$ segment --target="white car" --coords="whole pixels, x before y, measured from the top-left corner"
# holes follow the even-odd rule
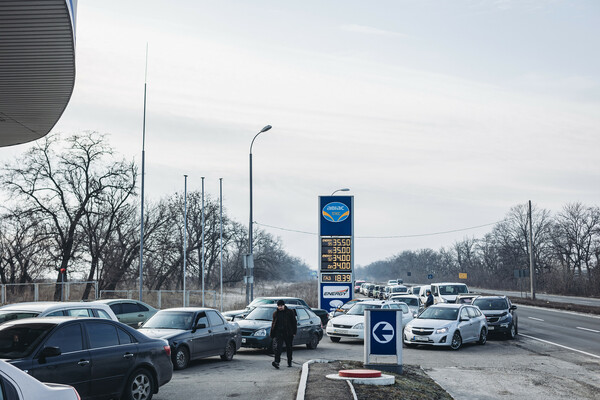
[[[403,303],[373,300],[356,303],[346,314],[331,318],[326,327],[326,332],[332,342],[338,342],[343,338],[364,340],[364,310],[368,308],[377,309],[382,308],[403,309],[403,324],[410,319],[412,319],[412,315],[407,305]]]
[[[80,396],[72,386],[52,383],[43,383],[34,378],[18,368],[4,361],[0,360],[0,381],[1,385],[0,392],[0,398],[4,399],[19,400],[80,400]],[[5,397],[2,396],[3,392]]]
[[[62,316],[85,317],[92,317],[108,319],[118,321],[117,317],[110,307],[106,304],[94,301],[88,302],[28,302],[11,304],[0,307],[0,323],[18,319],[40,317]]]
[[[454,350],[458,350],[463,343],[476,342],[482,345],[486,343],[488,331],[486,318],[477,307],[461,304],[438,304],[429,307],[405,326],[403,334],[403,342],[409,347],[418,345],[447,346]]]
[[[412,313],[413,317],[416,318],[423,308],[423,305],[420,299],[417,295],[405,294],[400,295],[394,295],[388,300],[392,301],[396,301],[406,303]]]

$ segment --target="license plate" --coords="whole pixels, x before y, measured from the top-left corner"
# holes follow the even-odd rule
[[[242,338],[242,343],[246,343],[246,338]]]
[[[338,329],[334,329],[335,334],[336,333],[342,334],[346,334],[349,332],[346,330]]]
[[[494,327],[492,326],[488,326],[488,330],[494,330]]]
[[[427,342],[429,340],[428,337],[420,336],[414,336],[413,339],[413,341],[418,341]]]

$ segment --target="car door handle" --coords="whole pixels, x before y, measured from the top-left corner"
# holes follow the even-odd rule
[[[86,365],[90,364],[90,361],[88,360],[80,360],[78,363],[78,365],[82,366],[86,366]]]
[[[131,359],[134,355],[131,353],[127,353],[125,354],[124,354],[123,358],[127,359]]]
[[[138,314],[138,317],[144,317],[144,315],[142,314]]]

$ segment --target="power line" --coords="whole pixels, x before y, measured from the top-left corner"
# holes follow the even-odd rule
[[[380,236],[356,236],[357,239],[382,239],[405,238],[422,237],[440,235],[464,231],[476,229],[484,227],[498,224],[510,220],[511,218],[503,220],[471,227],[457,229],[437,232],[421,234],[402,235]],[[284,231],[306,234],[315,236],[318,234],[316,233],[284,228],[261,223],[255,221],[256,224],[267,227]]]

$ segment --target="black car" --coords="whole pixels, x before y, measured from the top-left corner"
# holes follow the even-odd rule
[[[288,305],[303,305],[308,307],[308,304],[302,299],[294,297],[285,297],[258,297],[256,298],[242,310],[233,310],[224,312],[223,314],[228,321],[236,321],[244,318],[255,308],[261,305],[272,304],[276,304],[278,300],[283,300]]]
[[[472,301],[472,305],[476,306],[482,311],[486,318],[488,326],[488,332],[491,334],[498,333],[505,334],[509,339],[514,339],[518,331],[518,316],[516,312],[517,306],[512,304],[507,296],[479,296]]]
[[[131,327],[115,321],[94,318],[48,317],[46,318],[22,319],[8,322],[0,325],[0,358],[4,359],[42,382],[66,384],[74,387],[83,399],[109,399],[113,398],[150,400],[160,387],[171,380],[173,368],[170,356],[170,348],[165,340],[148,338]]]
[[[277,305],[263,305],[256,308],[249,313],[244,320],[238,322],[241,328],[242,340],[242,347],[263,348],[273,352],[273,342],[270,337],[270,333],[273,314],[277,309]],[[293,345],[299,345],[306,344],[307,348],[311,349],[315,349],[323,336],[323,331],[320,318],[308,307],[300,305],[285,305],[296,313],[297,322],[297,332],[294,338]]]
[[[139,331],[150,337],[167,339],[171,348],[174,368],[179,370],[187,367],[190,360],[219,355],[222,360],[230,361],[241,345],[241,336],[239,324],[232,322],[227,322],[219,311],[209,308],[182,307],[162,310],[154,315],[142,325]]]

